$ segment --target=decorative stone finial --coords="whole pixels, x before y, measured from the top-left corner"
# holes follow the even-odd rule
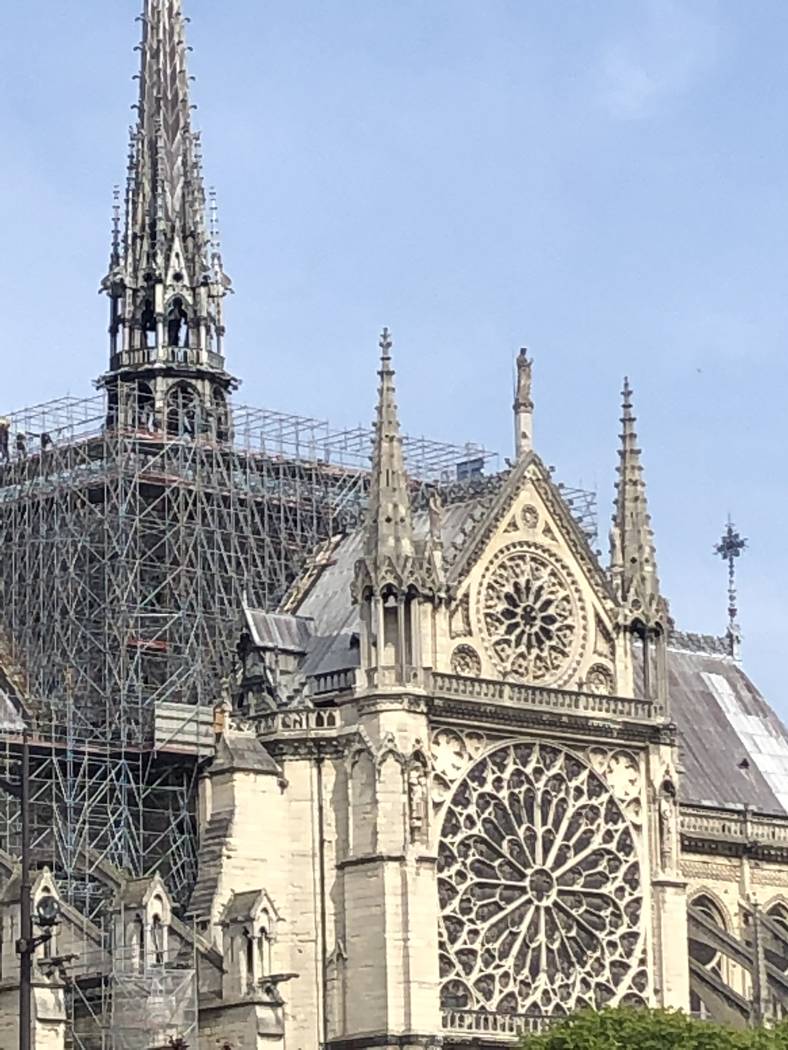
[[[381,359],[384,361],[391,361],[391,351],[393,347],[393,342],[388,327],[383,327],[379,341],[379,346],[381,353]]]

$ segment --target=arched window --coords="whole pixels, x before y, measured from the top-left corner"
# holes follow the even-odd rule
[[[248,990],[252,990],[254,986],[255,980],[254,940],[253,935],[250,930],[244,929],[245,947],[246,979],[246,985]]]
[[[134,922],[134,928],[132,936],[132,948],[134,955],[136,968],[139,973],[143,973],[146,968],[146,935],[144,919],[141,915],[137,915]]]
[[[259,931],[259,977],[263,978],[271,975],[271,947],[270,918],[266,911],[263,915],[261,925]]]
[[[118,421],[118,410],[119,402],[117,385],[107,388],[107,407],[106,424],[108,429],[114,429]]]
[[[726,962],[718,950],[690,936],[689,943],[690,958],[723,980],[727,980]],[[721,907],[709,894],[702,893],[690,900],[690,907],[701,914],[725,932],[727,925],[726,917]],[[690,1008],[693,1015],[703,1017],[709,1017],[709,1010],[696,990],[691,986],[690,993]]]
[[[200,424],[201,408],[198,392],[194,387],[186,383],[178,383],[170,389],[167,399],[167,434],[172,437],[193,437],[197,435]]]
[[[156,966],[163,966],[165,961],[164,932],[161,916],[157,914],[153,916],[151,927],[151,937],[153,958]]]
[[[189,337],[188,316],[183,299],[176,296],[172,301],[167,312],[167,345],[172,348],[189,348]]]
[[[213,408],[215,423],[215,434],[217,441],[224,442],[228,440],[229,436],[229,415],[225,392],[219,387],[214,387],[212,392]]]
[[[133,426],[138,429],[142,429],[153,432],[156,428],[154,392],[148,383],[140,381],[136,385],[134,393],[133,420]]]
[[[148,348],[155,348],[157,340],[157,328],[156,317],[152,299],[145,299],[140,317],[140,324],[142,336],[142,346]]]
[[[691,907],[700,912],[723,930],[727,929],[726,919],[719,905],[707,894],[701,894],[691,900]],[[715,949],[697,942],[690,942],[690,956],[706,968],[712,970],[720,976],[720,955]]]
[[[788,908],[783,902],[775,902],[767,908],[766,914],[779,929],[785,938],[785,943],[775,943],[776,937],[769,938],[769,946],[766,951],[767,961],[784,972],[788,972]]]

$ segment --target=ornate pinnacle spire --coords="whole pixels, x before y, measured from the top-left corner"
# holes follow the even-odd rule
[[[221,343],[223,335],[222,300],[231,287],[218,254],[213,248],[206,215],[206,195],[202,176],[200,137],[192,128],[184,18],[181,0],[144,0],[139,102],[137,122],[131,133],[124,230],[113,245],[110,271],[102,284],[112,301],[112,373],[154,364],[179,363],[223,373]],[[176,349],[190,353],[173,354]]]
[[[632,390],[626,377],[622,394],[622,427],[619,457],[617,491],[611,536],[611,570],[620,600],[625,603],[631,613],[648,625],[663,615],[653,533],[647,505],[646,490],[632,404]]]
[[[406,563],[414,557],[415,549],[411,506],[401,436],[391,355],[392,341],[388,328],[384,328],[379,343],[381,354],[379,397],[376,423],[365,544],[365,553],[368,563],[375,563],[380,570],[388,561],[401,571]]]

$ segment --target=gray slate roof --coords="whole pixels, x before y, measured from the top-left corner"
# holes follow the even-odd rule
[[[257,738],[245,733],[240,733],[230,730],[219,739],[212,768],[214,772],[223,770],[262,773],[279,776],[280,770],[276,763],[264,746]]]
[[[708,651],[710,646],[704,644],[699,650],[669,649],[669,691],[672,716],[679,729],[681,765],[683,769],[679,790],[683,801],[721,805],[753,806],[765,813],[788,813],[788,731],[738,663],[729,656]]]

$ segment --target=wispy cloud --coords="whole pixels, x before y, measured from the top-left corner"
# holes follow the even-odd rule
[[[628,120],[643,119],[653,114],[662,102],[688,91],[716,63],[719,47],[719,26],[714,16],[716,7],[712,4],[677,0],[646,0],[641,4],[633,4],[633,12],[641,12],[639,23],[628,32],[608,42],[601,55],[599,100],[613,117]]]

